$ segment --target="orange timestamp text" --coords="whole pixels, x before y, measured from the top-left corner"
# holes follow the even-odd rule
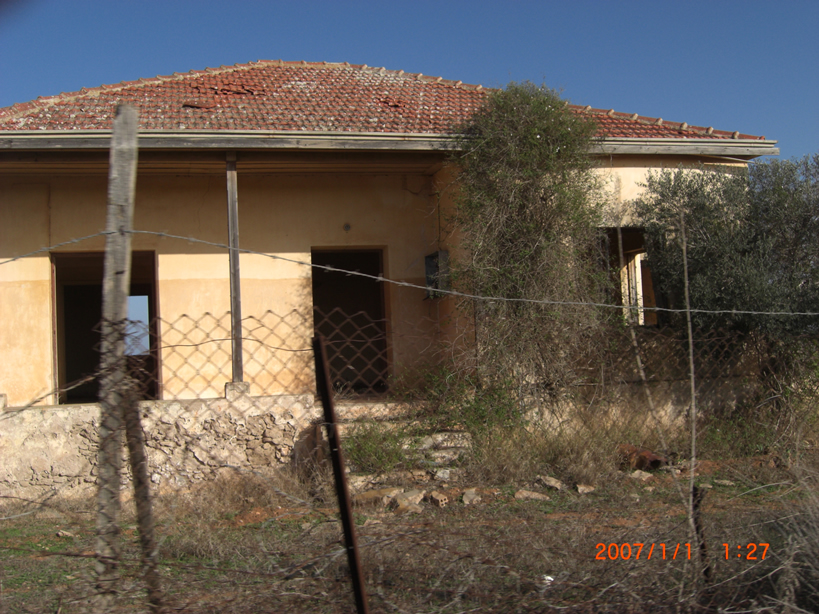
[[[639,560],[642,556],[646,561],[653,558],[662,560],[691,559],[692,548],[690,543],[678,543],[674,544],[658,543],[636,543],[600,543],[596,544],[597,551],[595,560],[627,560],[632,559]]]
[[[685,559],[690,560],[692,555],[692,545],[688,543],[622,543],[601,543],[596,544],[596,560],[636,560],[645,559],[670,560]],[[727,543],[721,544],[725,549],[725,560],[736,558],[747,560],[764,560],[770,547],[770,543],[753,543],[734,545]]]

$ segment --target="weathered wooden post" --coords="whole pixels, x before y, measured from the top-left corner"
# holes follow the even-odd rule
[[[106,247],[104,263],[100,376],[100,390],[101,420],[99,429],[97,531],[96,557],[97,591],[94,607],[97,612],[110,612],[116,599],[116,585],[118,580],[121,455],[123,417],[125,424],[136,497],[141,544],[150,604],[154,611],[161,609],[161,594],[158,580],[144,441],[138,410],[136,392],[128,373],[125,353],[131,266],[131,236],[136,178],[138,114],[135,108],[119,105],[113,127],[110,154]]]

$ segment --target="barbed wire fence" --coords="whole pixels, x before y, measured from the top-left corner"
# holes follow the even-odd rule
[[[250,611],[255,607],[294,607],[310,599],[334,609],[352,599],[336,580],[345,576],[336,503],[327,485],[322,419],[315,400],[310,339],[321,330],[328,341],[331,381],[347,416],[411,416],[403,411],[411,405],[422,415],[441,407],[419,392],[412,393],[392,376],[384,348],[400,342],[395,331],[421,339],[424,333],[408,325],[391,328],[364,315],[308,309],[246,316],[243,321],[246,386],[233,386],[230,380],[230,314],[183,315],[171,321],[131,322],[126,330],[121,393],[138,401],[144,431],[147,468],[157,520],[156,567],[170,596],[188,610]],[[603,361],[578,365],[571,389],[537,395],[537,381],[520,398],[535,400],[552,434],[588,436],[591,441],[602,431],[612,431],[608,441],[626,443],[656,427],[673,438],[673,416],[685,415],[689,402],[688,338],[675,330],[628,326],[610,330],[608,352]],[[482,541],[498,527],[417,528],[391,525],[391,517],[363,528],[361,544],[370,590],[381,607],[401,609],[396,595],[418,582],[428,582],[420,603],[441,608],[453,599],[492,603],[492,596],[479,589],[482,583],[518,582],[500,562],[483,558]],[[760,412],[786,401],[799,411],[781,413],[776,437],[796,439],[807,421],[817,381],[802,370],[817,356],[814,337],[778,341],[801,345],[792,364],[782,365],[762,340],[725,331],[700,331],[693,336],[696,394],[705,417],[731,417],[753,400]],[[12,516],[47,512],[72,519],[76,548],[59,549],[54,553],[71,560],[99,560],[99,555],[84,554],[90,531],[82,515],[63,509],[60,499],[72,499],[96,485],[99,468],[96,453],[98,417],[75,431],[86,467],[54,484],[41,476],[39,490],[45,494],[18,507]],[[144,567],[138,544],[127,539],[115,557],[117,562],[113,593],[117,604],[142,603]],[[99,583],[89,566],[85,576],[62,590],[67,610],[80,607]],[[594,580],[565,577],[563,587],[588,593],[583,604],[612,595]],[[403,477],[445,490],[433,477],[446,465],[423,463],[404,471]],[[530,590],[520,598],[530,604],[545,603],[562,593],[545,591],[531,572]],[[437,572],[413,570],[394,549],[435,561]],[[102,381],[110,365],[45,396],[54,396],[81,383]],[[358,492],[384,485],[383,475],[351,480]],[[670,442],[657,454],[685,456],[685,448]],[[523,530],[514,543],[540,543],[543,539]],[[25,413],[26,405],[4,411],[5,420]],[[442,589],[448,583],[434,573],[452,574],[458,587]],[[130,486],[133,474],[126,468],[119,487]],[[298,552],[284,547],[288,538],[302,544]],[[652,395],[653,412],[644,410],[646,390]],[[431,359],[427,367],[434,371],[442,366]],[[580,457],[567,452],[569,462],[579,462]],[[763,447],[753,452],[774,455]],[[578,551],[566,543],[566,553]]]
[[[62,557],[82,570],[70,580],[50,582],[64,611],[79,611],[101,592],[111,598],[92,607],[159,610],[166,605],[149,578],[152,568],[166,595],[181,611],[283,611],[314,603],[329,611],[344,610],[351,602],[336,502],[328,483],[325,425],[316,402],[311,338],[320,333],[327,341],[330,378],[343,418],[388,417],[417,426],[432,415],[430,432],[393,429],[404,438],[397,445],[413,453],[425,445],[431,454],[399,467],[399,474],[352,476],[351,485],[358,492],[364,569],[371,596],[384,611],[444,611],[448,609],[502,611],[513,594],[522,612],[574,600],[579,611],[591,604],[614,611],[628,600],[632,565],[570,572],[567,561],[592,555],[587,542],[567,540],[564,533],[544,537],[538,523],[502,513],[477,523],[453,512],[447,525],[369,511],[366,492],[376,507],[385,502],[411,514],[420,501],[397,501],[390,487],[397,482],[434,488],[425,501],[446,507],[447,493],[467,494],[452,476],[460,470],[466,481],[501,475],[472,468],[463,458],[454,461],[437,436],[464,429],[461,404],[480,414],[480,391],[448,396],[439,387],[474,368],[471,347],[436,347],[424,325],[376,320],[366,314],[308,308],[249,315],[242,320],[245,381],[232,383],[230,314],[197,313],[121,326],[99,329],[104,357],[99,370],[4,412],[0,418],[10,424],[49,399],[88,383],[115,391],[121,401],[136,405],[141,423],[130,431],[144,433],[144,477],[96,456],[101,441],[111,441],[120,453],[122,424],[102,430],[99,410],[63,409],[68,441],[75,459],[55,458],[14,485],[37,495],[1,495],[10,506],[2,521],[16,521],[38,515],[71,528],[46,550],[9,543],[4,551]],[[596,453],[618,464],[618,445],[636,443],[623,460],[629,469],[650,469],[651,459],[639,449],[656,431],[668,439],[656,455],[681,472],[675,456],[690,460],[676,420],[687,416],[694,396],[705,418],[755,422],[773,431],[773,439],[749,439],[749,455],[767,457],[769,463],[784,463],[815,414],[817,341],[814,336],[773,340],[792,349],[784,363],[769,340],[715,329],[690,333],[627,324],[607,329],[607,351],[574,366],[572,382],[559,390],[526,378],[516,381],[515,399],[548,435],[561,441],[547,461],[531,448],[524,458],[494,458],[504,471],[520,462],[528,483],[538,483],[535,467],[550,466],[581,487],[594,476],[585,466]],[[119,545],[107,552],[93,543],[102,531],[89,525],[87,509],[70,503],[101,487],[100,471],[114,467],[113,498],[124,497],[136,480],[142,487],[126,504],[152,503],[157,529],[133,521],[141,512],[125,510],[125,523],[112,522],[111,534]],[[669,566],[653,569],[647,584],[658,601],[676,599],[687,575]],[[404,342],[434,349],[402,381],[390,364],[389,348]],[[703,540],[686,533],[684,524],[673,529],[644,529],[642,540],[687,541],[697,550]],[[3,261],[1,265],[112,234],[107,231]],[[227,251],[226,245],[147,231],[130,232],[169,241],[199,242]],[[728,567],[737,599],[748,599],[741,569]],[[239,251],[333,272],[338,269],[246,250]],[[596,539],[617,544],[631,535],[619,529]],[[508,299],[439,291],[463,300],[500,301]],[[346,270],[377,282],[424,289],[416,285]],[[628,305],[576,304],[589,309],[629,310]],[[122,343],[122,351],[111,361],[110,333]],[[606,446],[596,451],[576,447],[584,439]],[[590,534],[598,519],[575,519]],[[479,492],[489,502],[503,497],[488,488]],[[787,571],[787,552],[776,563]],[[89,561],[110,566],[95,572]],[[12,459],[4,459],[9,473],[16,468]],[[488,449],[485,457],[504,454]],[[747,527],[733,527],[736,537]]]

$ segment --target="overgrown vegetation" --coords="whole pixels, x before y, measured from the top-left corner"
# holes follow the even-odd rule
[[[645,195],[636,201],[637,212],[645,228],[648,252],[658,297],[665,300],[665,307],[683,309],[683,265],[681,224],[684,224],[692,310],[724,311],[718,315],[695,311],[692,315],[697,327],[709,329],[723,328],[746,333],[755,331],[777,336],[819,332],[819,319],[815,316],[782,316],[750,314],[741,311],[798,313],[816,311],[819,304],[819,155],[796,161],[772,161],[752,163],[749,168],[731,168],[665,171],[648,175]]]
[[[412,431],[401,426],[390,423],[382,423],[366,422],[356,424],[345,438],[344,446],[346,458],[354,469],[359,472],[380,474],[389,472],[399,468],[408,468],[412,463]]]
[[[716,168],[682,169],[649,174],[644,195],[634,204],[645,229],[647,250],[659,306],[684,310],[684,264],[687,268],[692,322],[700,331],[720,331],[736,341],[718,350],[708,362],[724,377],[742,369],[747,377],[733,384],[738,401],[715,406],[703,418],[700,430],[704,452],[716,457],[745,456],[768,453],[792,455],[808,427],[815,422],[816,410],[805,399],[816,397],[819,317],[804,314],[817,311],[819,304],[819,155],[800,160],[756,162],[744,168]],[[663,323],[682,330],[685,313],[660,313]],[[697,362],[702,377],[703,361]]]
[[[459,196],[454,224],[461,237],[462,253],[453,262],[453,280],[460,289],[476,295],[498,297],[496,301],[474,301],[465,306],[474,318],[477,347],[477,374],[483,384],[512,381],[527,394],[563,386],[573,379],[573,364],[578,354],[594,352],[599,344],[601,314],[577,303],[598,302],[608,278],[599,261],[599,230],[604,196],[589,153],[594,142],[595,124],[571,111],[555,91],[526,82],[489,94],[483,106],[462,129],[459,151],[454,160],[459,170]],[[552,301],[548,306],[528,301]]]

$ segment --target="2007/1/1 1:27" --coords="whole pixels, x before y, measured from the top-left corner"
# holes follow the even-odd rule
[[[671,544],[667,551],[667,544],[621,543],[597,543],[596,560],[614,560],[618,559],[627,560],[633,557],[638,561],[644,552],[644,546],[647,552],[646,559],[651,559],[656,545],[658,550],[656,558],[666,561],[667,557],[675,561],[680,553],[681,558],[691,559],[691,544],[685,543]],[[766,543],[749,543],[745,545],[736,545],[737,551],[736,558],[743,558],[743,553],[746,560],[764,560],[770,545]],[[726,560],[731,559],[731,545],[724,542]]]
[[[746,550],[744,559],[749,560],[764,560],[766,556],[769,547],[768,543],[749,543],[746,545],[736,545],[737,551],[736,558],[743,558],[743,549]],[[731,558],[730,552],[731,548],[727,542],[722,544],[725,548],[725,559],[728,560]],[[762,549],[760,558],[757,555],[757,550]]]

